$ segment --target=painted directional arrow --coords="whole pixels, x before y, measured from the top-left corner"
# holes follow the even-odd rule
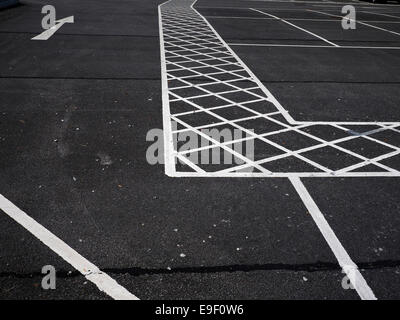
[[[32,40],[47,40],[60,28],[66,23],[74,23],[74,16],[70,16],[59,20],[56,20],[56,24],[52,27],[31,39]]]

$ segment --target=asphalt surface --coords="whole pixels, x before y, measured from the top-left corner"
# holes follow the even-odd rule
[[[23,0],[20,6],[0,11],[0,193],[135,295],[141,299],[360,299],[354,290],[344,290],[341,285],[343,275],[334,255],[288,179],[280,178],[172,178],[165,175],[163,165],[150,165],[146,160],[146,151],[151,144],[146,138],[148,130],[163,127],[158,6],[163,1],[143,0],[59,1]],[[322,18],[305,10],[311,8],[339,14],[342,3],[199,0],[195,6],[238,55],[298,121],[400,121],[399,103],[400,51],[380,48],[352,49],[244,46],[235,44],[258,44],[325,45],[310,35],[250,10],[254,8],[271,12],[294,23],[341,45],[377,47],[400,47],[400,36],[360,25],[356,30],[344,31],[336,21],[308,21]],[[302,180],[327,220],[379,300],[400,298],[400,253],[399,178],[376,178],[307,178]],[[0,213],[0,299],[111,299],[61,258],[8,216]],[[351,2],[360,9],[393,15],[399,18],[362,13],[358,18],[400,33],[400,6],[393,3],[375,6],[365,2]],[[66,24],[47,41],[29,40],[41,32],[41,9],[44,4],[54,4],[59,18],[74,15],[75,24]],[[58,272],[57,290],[41,289],[41,267],[53,264]],[[399,156],[390,159],[392,167],[400,168],[400,160]],[[400,141],[399,134],[390,141]]]

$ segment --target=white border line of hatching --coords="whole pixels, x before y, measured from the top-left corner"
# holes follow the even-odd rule
[[[161,68],[162,90],[163,118],[164,147],[164,166],[165,174],[171,177],[176,176],[176,172],[175,161],[173,153],[174,149],[173,142],[173,137],[171,124],[169,99],[167,74],[166,65],[165,49],[164,42],[163,26],[162,19],[161,6],[171,1],[169,0],[164,3],[158,6],[159,29],[160,45]]]
[[[286,44],[273,44],[265,43],[267,44],[257,43],[229,43],[230,46],[244,46],[265,47],[278,47],[299,48],[323,48],[344,49],[350,49],[381,50],[400,50],[400,47],[383,47],[375,46],[377,47],[365,46],[342,46],[334,47],[336,46],[318,45],[306,45],[294,44],[290,45]]]

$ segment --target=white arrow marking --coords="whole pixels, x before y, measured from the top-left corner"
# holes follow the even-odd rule
[[[52,27],[31,39],[32,40],[48,40],[58,29],[62,27],[63,24],[68,23],[74,23],[74,16],[70,16],[59,20],[56,20],[57,23]]]

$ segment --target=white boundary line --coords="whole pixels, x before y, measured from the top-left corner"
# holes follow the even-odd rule
[[[350,21],[355,22],[359,24],[363,25],[382,31],[390,33],[396,35],[400,36],[400,33],[390,30],[373,25],[363,22],[348,18],[349,17],[342,17],[338,15],[331,14],[316,10],[313,10],[307,9],[307,11],[314,12],[325,15],[334,17],[338,17],[346,19]]]
[[[173,142],[173,138],[170,115],[171,115],[169,102],[168,89],[168,83],[166,65],[166,61],[164,41],[163,27],[161,11],[161,3],[158,7],[159,30],[160,44],[161,70],[162,88],[163,117],[164,148],[164,160],[165,174],[168,176],[174,176],[176,172],[175,160],[173,155],[174,149]],[[164,3],[170,2],[170,0]]]
[[[378,47],[364,46],[339,46],[339,47],[319,45],[304,45],[292,44],[294,45],[286,44],[270,44],[250,43],[229,43],[230,46],[247,46],[268,47],[281,47],[302,48],[322,48],[343,49],[369,49],[390,50],[400,50],[400,47],[384,47],[376,46]]]
[[[276,16],[257,9],[251,8],[249,8],[249,9],[274,18],[287,24],[298,29],[315,37],[335,47],[340,47],[340,46],[318,35],[312,32],[298,26],[281,18]]]
[[[243,7],[235,6],[237,7],[227,6],[197,6],[198,9],[241,9],[239,10],[249,9],[249,7]],[[253,8],[272,11],[304,11],[305,8],[301,9],[286,8],[268,7],[254,7],[253,5]],[[346,4],[341,4],[343,5],[312,5],[312,7],[316,7],[331,8],[333,9],[325,9],[328,11],[336,11],[338,10],[332,8],[344,7],[342,6]],[[389,8],[367,7],[357,7],[356,5],[356,9],[363,9],[386,10],[390,10],[393,8]],[[398,8],[400,7],[397,5],[391,5]],[[398,12],[393,12],[396,13],[400,13]]]
[[[289,178],[293,177],[312,178],[344,178],[349,177],[354,178],[377,177],[400,177],[400,173],[384,172],[355,172],[334,174],[332,173],[321,173],[317,172],[313,173],[303,172],[299,172],[277,173],[273,172],[267,175],[262,172],[196,172],[178,172],[173,176],[176,177],[207,178]],[[242,170],[248,168],[243,166]]]
[[[299,177],[291,177],[289,179],[306,207],[335,256],[339,263],[339,264],[348,277],[350,281],[362,300],[378,300],[360,272],[356,264],[352,260],[330,226],[302,182]]]
[[[214,19],[234,19],[255,20],[275,20],[275,18],[261,17],[257,17],[235,16],[204,16],[207,20]],[[285,20],[290,21],[302,21],[323,22],[340,22],[339,17],[337,21],[336,20],[328,19],[317,19],[311,18],[313,19],[301,18],[285,18]],[[399,24],[400,24],[400,21],[393,21],[371,20],[358,20],[361,22],[378,23]]]
[[[25,213],[2,195],[0,193],[0,209],[18,223],[72,266],[84,276],[88,280],[95,284],[99,290],[105,293],[116,300],[138,300],[138,298],[132,294],[113,279],[107,274],[103,272],[96,266],[86,259],[60,239]]]
[[[382,6],[380,7],[387,6],[393,6],[398,7],[397,5],[387,4],[370,4],[366,3],[348,2],[325,1],[325,4],[320,1],[301,1],[295,0],[297,1],[291,0],[287,1],[283,0],[246,0],[248,1],[257,2],[286,3],[296,4],[299,3],[305,3],[318,5],[323,6],[326,4],[327,6],[331,6],[333,4],[338,4],[342,5],[342,6],[347,4],[350,5],[355,5],[359,4],[364,6],[368,6],[372,8],[376,6]]]
[[[374,15],[389,17],[393,18],[400,19],[400,16],[396,16],[384,13],[378,13],[366,11],[361,11],[361,12]],[[381,23],[385,23],[388,21],[384,21]],[[369,21],[372,22],[374,21]],[[362,22],[364,22],[363,20]]]

